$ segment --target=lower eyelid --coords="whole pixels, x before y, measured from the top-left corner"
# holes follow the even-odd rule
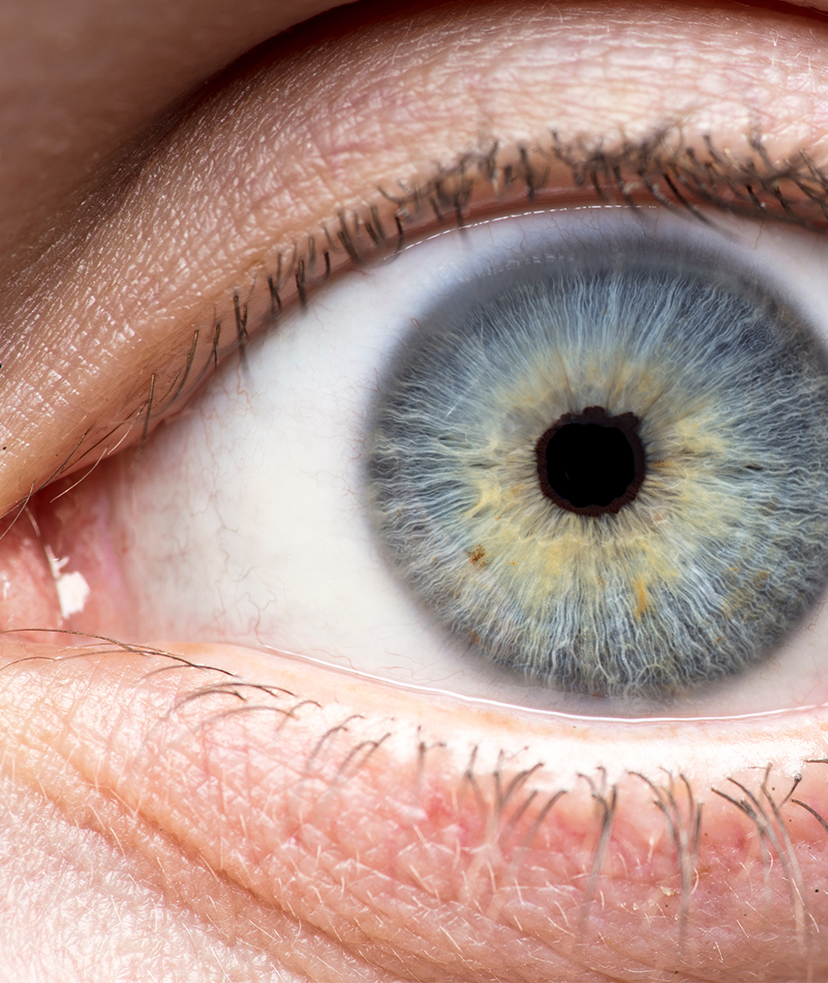
[[[783,761],[824,757],[824,741],[812,717],[724,723],[686,730],[680,754],[675,725],[599,724],[574,730],[564,718],[510,713],[437,697],[425,704],[418,698],[268,655],[222,646],[187,646],[165,655],[73,652],[70,660],[5,661],[2,696],[6,745],[25,729],[21,753],[3,771],[56,801],[68,817],[115,838],[126,854],[151,859],[163,883],[199,913],[203,903],[192,892],[205,864],[217,877],[209,892],[212,923],[230,928],[229,911],[246,897],[256,924],[287,933],[277,906],[311,932],[289,960],[342,946],[353,963],[422,976],[429,966],[447,979],[503,972],[501,960],[523,967],[520,979],[593,979],[598,968],[611,976],[637,962],[674,973],[673,978],[731,979],[733,966],[762,966],[769,978],[804,978],[807,951],[818,971],[827,961],[810,919],[821,917],[826,765],[806,765],[798,784]],[[739,951],[744,932],[753,933],[755,949],[745,963]],[[739,918],[721,918],[738,896]],[[442,945],[448,924],[456,947]]]

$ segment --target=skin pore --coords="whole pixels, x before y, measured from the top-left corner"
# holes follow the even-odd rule
[[[319,242],[329,242],[334,275],[383,251],[369,234],[356,242],[355,215],[394,236],[428,234],[441,208],[471,217],[596,200],[592,177],[607,196],[679,204],[690,197],[689,148],[713,205],[824,226],[823,175],[828,169],[828,22],[814,12],[745,5],[461,4],[382,14],[357,5],[265,47],[200,89],[199,85],[254,46],[324,8],[325,4],[112,4],[104,17],[80,4],[20,6],[18,29],[25,38],[0,76],[9,136],[0,152],[2,309],[0,505],[11,511],[0,549],[3,626],[93,631],[137,644],[65,650],[57,633],[12,633],[1,643],[0,962],[9,980],[442,981],[819,980],[828,975],[826,678],[791,709],[732,720],[600,720],[524,711],[400,688],[273,652],[146,635],[118,581],[124,564],[105,522],[108,481],[127,481],[154,426],[184,404],[185,381],[264,325],[274,299],[266,278],[291,259],[278,301],[289,307],[325,267]],[[44,542],[86,574],[93,596],[82,617],[61,619]],[[814,658],[825,650],[822,612],[814,617]],[[95,463],[132,445],[129,467]],[[26,70],[34,96],[15,97],[16,72]],[[56,474],[61,483],[22,505]]]

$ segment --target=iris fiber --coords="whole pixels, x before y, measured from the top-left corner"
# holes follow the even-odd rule
[[[482,657],[542,685],[585,694],[657,697],[685,692],[757,665],[792,631],[824,589],[828,568],[828,375],[821,346],[797,315],[745,277],[725,275],[714,263],[638,250],[615,253],[602,264],[594,255],[529,261],[512,270],[483,274],[437,304],[403,343],[379,390],[369,441],[367,479],[378,536],[392,565],[436,621]],[[545,459],[553,440],[571,426],[608,426],[627,438],[632,458],[615,476],[633,474],[608,502],[555,502],[554,466]]]

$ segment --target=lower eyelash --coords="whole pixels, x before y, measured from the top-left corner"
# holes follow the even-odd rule
[[[828,370],[821,350],[797,317],[756,288],[682,256],[616,255],[610,264],[576,252],[575,260],[543,263],[472,285],[424,319],[415,337],[407,342],[381,391],[369,444],[368,479],[378,533],[396,569],[439,621],[494,663],[546,686],[586,694],[666,699],[744,670],[766,657],[823,591],[828,567]],[[588,515],[556,506],[538,482],[537,442],[555,420],[599,406],[607,416],[636,415],[646,460],[644,480],[633,499],[617,509]]]

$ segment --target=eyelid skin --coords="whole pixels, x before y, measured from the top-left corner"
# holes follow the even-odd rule
[[[102,646],[98,655],[76,653],[66,661],[13,660],[4,667],[4,727],[14,734],[25,724],[26,741],[4,775],[52,799],[69,821],[110,836],[165,896],[211,922],[217,930],[270,954],[278,966],[320,980],[409,978],[590,981],[633,978],[631,971],[655,980],[812,979],[826,968],[818,930],[828,914],[822,884],[826,802],[825,761],[814,761],[792,778],[783,767],[825,753],[823,730],[772,717],[700,727],[691,753],[669,724],[634,728],[539,715],[364,685],[358,679],[268,655],[225,647],[187,646],[139,657]],[[724,770],[709,787],[711,760]],[[190,667],[192,657],[210,662],[213,669]],[[773,756],[779,767],[757,765]],[[257,683],[244,685],[239,670]]]
[[[95,0],[35,0],[24,5],[6,3],[0,15],[3,37],[13,41],[4,48],[0,80],[0,123],[4,136],[0,156],[0,263],[5,283],[35,258],[63,220],[71,225],[82,221],[83,203],[146,145],[146,130],[149,125],[157,139],[156,122],[182,94],[263,39],[325,9],[325,0],[293,0],[288,4],[243,3],[229,12],[223,0],[182,0],[173,6],[161,0],[115,0],[102,5]],[[199,30],[191,31],[190,20],[197,17]]]
[[[324,42],[317,36],[248,77],[235,80],[172,131],[144,165],[105,206],[109,214],[91,235],[82,223],[77,242],[69,231],[50,253],[49,264],[20,277],[2,313],[2,394],[5,406],[0,463],[0,508],[9,508],[80,457],[89,466],[120,442],[138,440],[182,377],[198,329],[202,364],[208,360],[220,319],[224,338],[243,335],[247,324],[233,319],[232,293],[237,290],[252,327],[270,307],[265,278],[277,272],[279,254],[337,222],[337,216],[376,203],[394,212],[376,186],[415,186],[469,153],[486,153],[496,142],[519,160],[518,146],[548,146],[553,128],[559,142],[608,152],[626,142],[650,141],[667,126],[701,154],[709,135],[726,160],[752,158],[758,136],[767,159],[780,164],[805,147],[816,168],[825,158],[825,106],[819,91],[828,68],[820,25],[807,19],[793,25],[771,12],[661,5],[655,21],[649,5],[625,8],[555,5],[519,9],[487,2],[461,12],[451,5],[421,14],[416,29],[404,17]],[[546,183],[571,191],[571,170],[553,162]],[[728,59],[722,61],[716,38],[734,39]],[[602,33],[596,39],[591,18],[601,17]]]
[[[0,675],[1,778],[65,821],[65,844],[84,838],[77,858],[62,859],[115,900],[97,935],[141,954],[139,975],[193,979],[210,958],[214,979],[313,981],[449,981],[774,980],[791,983],[824,977],[826,791],[825,708],[729,721],[587,722],[394,689],[283,656],[226,646],[158,646],[160,650],[57,651],[7,638]],[[265,71],[250,89],[236,82],[179,125],[101,213],[101,223],[87,242],[68,233],[34,274],[16,284],[2,312],[4,428],[0,497],[7,507],[60,468],[83,438],[101,454],[125,434],[100,439],[130,413],[136,423],[124,442],[141,437],[151,378],[163,396],[186,364],[195,326],[213,327],[213,306],[232,314],[232,292],[273,271],[276,256],[338,215],[379,201],[377,184],[424,182],[467,152],[547,142],[552,125],[567,140],[642,139],[670,122],[700,151],[708,134],[724,156],[749,156],[757,129],[776,164],[806,146],[816,166],[825,166],[825,28],[820,21],[746,8],[655,7],[462,5],[365,32],[322,40]],[[135,916],[106,877],[116,862],[182,925],[183,970],[143,947],[135,923],[161,941],[152,906]],[[40,839],[24,828],[16,863],[0,868],[0,895],[19,898]],[[40,908],[54,915],[67,888],[55,877]],[[84,980],[118,978],[98,956]],[[394,109],[380,126],[378,108]],[[570,170],[560,182],[572,194]]]

